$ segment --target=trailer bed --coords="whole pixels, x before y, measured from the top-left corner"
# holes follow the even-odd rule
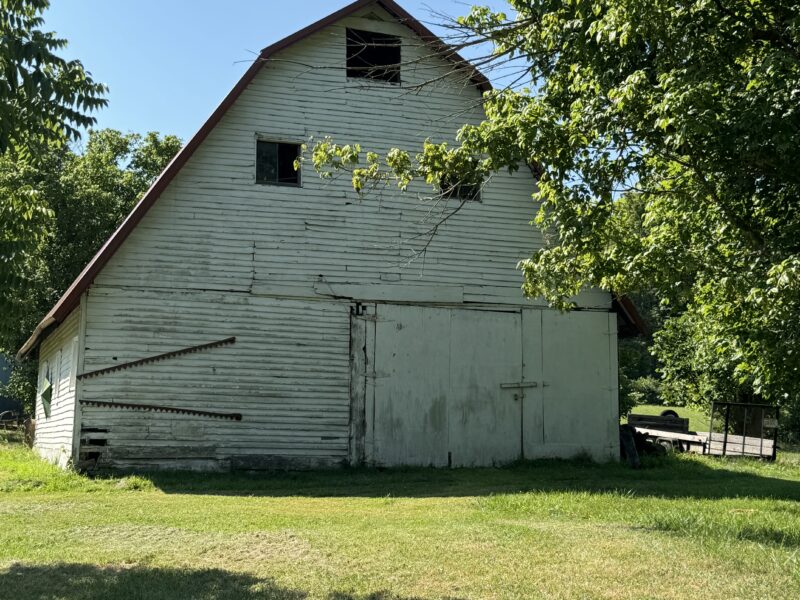
[[[728,434],[726,441],[723,433],[693,432],[686,433],[634,426],[635,431],[644,435],[653,440],[666,440],[683,445],[687,451],[716,456],[740,456],[766,458],[774,456],[775,444],[773,439]]]

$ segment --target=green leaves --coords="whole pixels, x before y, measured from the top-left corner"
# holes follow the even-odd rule
[[[40,15],[49,5],[48,0],[3,0],[0,15],[0,77],[0,153],[10,151],[19,157],[30,161],[35,160],[41,148],[53,144],[58,145],[78,137],[79,129],[93,125],[96,119],[88,114],[106,105],[103,95],[108,91],[105,86],[94,81],[79,61],[67,61],[54,53],[67,45],[66,40],[56,37],[54,33],[40,31],[43,21]]]
[[[78,138],[80,129],[93,125],[96,121],[89,113],[106,105],[104,85],[94,82],[79,61],[67,61],[54,53],[66,47],[66,41],[40,29],[43,25],[42,13],[49,5],[48,0],[0,0],[0,309],[6,316],[5,327],[13,327],[14,323],[10,311],[15,291],[28,284],[32,273],[39,271],[40,251],[49,239],[53,215],[52,208],[43,196],[42,187],[32,181],[50,156],[67,142]]]
[[[361,195],[367,186],[374,186],[394,180],[403,191],[416,179],[422,180],[442,193],[446,191],[446,181],[452,185],[479,186],[488,170],[488,162],[480,160],[464,147],[451,148],[445,143],[436,144],[427,139],[423,144],[422,151],[413,157],[407,152],[393,148],[383,160],[376,152],[367,152],[365,158],[366,166],[362,166],[362,152],[360,144],[346,145],[336,145],[330,137],[314,144],[310,158],[313,167],[322,178],[330,178],[340,172],[351,173],[353,189]],[[307,149],[304,145],[302,154],[295,166],[306,160]]]
[[[40,156],[35,166],[21,159],[13,160],[7,155],[0,159],[0,254],[10,256],[16,261],[13,269],[6,269],[0,292],[0,308],[4,316],[0,323],[0,351],[13,355],[46,312],[51,307],[115,229],[180,148],[181,141],[173,136],[125,134],[109,129],[90,132],[84,152],[78,155],[67,147],[55,148]],[[11,391],[30,403],[35,385],[24,385],[25,376],[21,375]],[[36,378],[35,369],[23,375]],[[24,365],[14,365],[16,374]]]
[[[393,150],[382,165],[374,155],[353,180],[360,192],[372,181],[396,180],[404,188],[416,178],[435,188],[452,177],[482,177],[535,162],[541,178],[534,198],[542,206],[535,222],[547,243],[521,263],[525,294],[544,297],[553,306],[569,310],[572,297],[585,286],[656,293],[668,310],[666,326],[655,338],[667,395],[677,402],[751,398],[800,406],[800,172],[800,3],[796,0],[763,2],[702,0],[508,0],[517,15],[512,19],[479,6],[459,21],[463,34],[492,45],[498,62],[513,56],[525,60],[532,76],[526,88],[500,89],[484,96],[485,122],[460,129],[456,148],[425,142],[417,154]],[[337,147],[329,140],[321,153],[313,155],[315,167],[324,172],[358,164],[359,147]]]

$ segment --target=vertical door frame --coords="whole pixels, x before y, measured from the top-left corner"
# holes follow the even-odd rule
[[[362,466],[368,463],[373,455],[374,429],[372,422],[374,415],[374,380],[375,326],[377,309],[375,304],[365,304],[357,302],[350,305],[350,403],[348,463],[352,466]]]
[[[80,453],[82,422],[81,400],[83,396],[84,382],[76,376],[85,371],[85,360],[86,338],[88,315],[88,290],[80,296],[79,313],[79,322],[77,340],[77,356],[73,362],[76,371],[74,375],[75,379],[73,402],[73,413],[71,458],[73,465],[77,467],[80,457]]]
[[[521,331],[522,343],[521,355],[522,367],[522,381],[526,383],[536,383],[536,387],[526,387],[522,389],[523,395],[521,404],[522,458],[528,460],[542,456],[545,440],[544,387],[544,363],[543,310],[538,308],[521,309],[522,319]],[[527,337],[531,324],[536,335],[532,338]],[[533,424],[534,430],[529,426]]]
[[[349,346],[350,380],[349,452],[349,465],[354,466],[360,466],[364,464],[366,457],[365,443],[366,435],[366,425],[367,335],[366,321],[364,317],[366,307],[360,303],[350,304],[350,342]]]

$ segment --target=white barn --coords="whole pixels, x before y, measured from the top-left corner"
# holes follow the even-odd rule
[[[588,290],[577,299],[580,309],[563,315],[521,295],[518,263],[542,242],[529,223],[536,209],[530,197],[536,182],[530,172],[497,175],[434,235],[423,259],[411,260],[429,240],[430,208],[414,194],[389,189],[360,200],[346,180],[325,181],[306,169],[297,173],[287,166],[310,136],[359,143],[370,149],[416,148],[424,138],[451,142],[460,124],[483,120],[480,97],[490,84],[459,58],[435,56],[430,50],[434,35],[391,0],[360,0],[266,49],[39,325],[19,355],[39,347],[40,376],[35,447],[52,461],[85,467],[227,469],[326,467],[349,464],[463,466],[502,464],[520,459],[588,454],[600,460],[618,456],[617,345],[618,305],[606,291]],[[400,55],[399,67],[364,69],[372,53],[388,49]],[[623,304],[629,322],[636,316]]]

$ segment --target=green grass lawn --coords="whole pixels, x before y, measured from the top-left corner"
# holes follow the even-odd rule
[[[800,455],[784,454],[776,464],[679,456],[647,462],[641,471],[632,471],[619,464],[597,465],[584,462],[543,461],[502,469],[364,471],[215,475],[183,474],[144,475],[93,480],[50,467],[16,444],[0,444],[0,598],[13,600],[55,598],[68,600],[196,598],[372,600],[430,598],[800,598]]]
[[[709,421],[709,415],[699,410],[686,407],[677,407],[657,405],[650,405],[642,404],[633,408],[631,412],[636,414],[651,415],[660,415],[663,410],[670,409],[676,411],[680,417],[689,419],[689,427],[691,431],[708,431]],[[626,422],[625,417],[621,421]]]

